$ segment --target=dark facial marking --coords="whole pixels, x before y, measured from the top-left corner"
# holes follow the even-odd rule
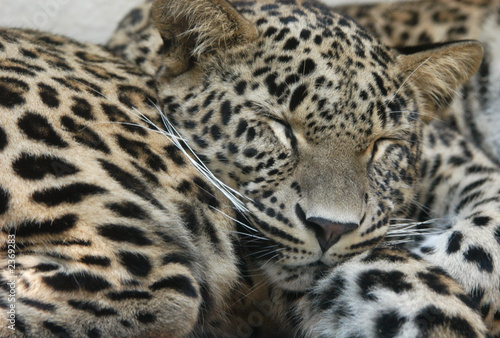
[[[361,274],[358,281],[361,291],[361,295],[363,299],[370,300],[376,300],[375,296],[371,293],[374,288],[381,287],[390,290],[396,293],[400,293],[411,289],[412,285],[405,281],[405,277],[404,273],[395,270],[393,271],[385,271],[374,269],[373,270],[369,270]]]
[[[147,134],[143,127],[137,126],[132,125],[133,123],[129,116],[119,108],[117,106],[105,104],[102,104],[102,109],[107,116],[110,121],[115,122],[122,122],[121,126],[126,130],[132,133],[135,133],[144,136]]]
[[[142,313],[138,313],[136,317],[138,321],[142,323],[143,324],[150,324],[155,322],[156,321],[156,317],[152,314],[150,313],[146,313],[140,312]]]
[[[43,324],[44,327],[48,330],[54,335],[58,337],[70,337],[69,333],[67,332],[65,328],[54,323],[48,321],[44,321]]]
[[[71,107],[72,112],[77,116],[82,118],[86,120],[95,120],[94,113],[93,115],[92,107],[89,102],[85,99],[83,98],[75,97],[73,98],[74,102],[74,103]]]
[[[453,317],[449,317],[444,314],[443,311],[434,306],[431,305],[420,311],[415,320],[419,325],[420,332],[419,336],[428,336],[435,328],[445,327],[454,332],[457,336],[470,337],[477,337],[477,336],[473,329],[466,319],[458,316]]]
[[[471,246],[464,254],[465,259],[469,262],[477,263],[479,270],[484,271],[490,273],[493,271],[493,260],[492,256],[480,247],[476,246]]]
[[[56,270],[60,269],[59,268],[59,266],[54,264],[44,263],[40,264],[38,264],[38,265],[34,267],[35,271],[40,272],[48,272]]]
[[[165,255],[162,260],[162,261],[164,265],[173,264],[180,264],[189,267],[192,265],[192,258],[188,256],[184,253],[183,254],[179,253],[172,253]]]
[[[33,308],[47,312],[54,312],[57,308],[53,305],[48,303],[44,303],[37,300],[26,298],[20,298],[19,300],[20,302]]]
[[[304,76],[308,75],[314,72],[316,67],[316,65],[314,61],[312,59],[308,58],[304,60],[303,60],[299,66],[297,70],[297,73]]]
[[[127,172],[121,168],[116,165],[102,159],[99,161],[103,169],[116,181],[124,188],[163,210],[165,209],[155,197],[150,193],[147,185],[140,180],[135,176]]]
[[[461,244],[463,237],[462,233],[458,231],[454,231],[450,236],[448,240],[448,244],[447,251],[448,254],[454,253],[460,250]]]
[[[61,123],[64,128],[68,131],[74,134],[73,139],[77,142],[91,149],[100,151],[106,154],[110,154],[110,149],[99,135],[91,129],[88,126],[76,123],[74,119],[68,116],[63,116],[61,119]]]
[[[105,296],[114,301],[123,301],[131,299],[135,299],[139,300],[143,299],[145,300],[149,300],[153,297],[152,296],[149,292],[133,290],[127,290],[123,291],[111,292],[107,294]]]
[[[193,182],[198,188],[198,192],[197,196],[198,200],[203,203],[208,205],[216,209],[219,208],[220,204],[216,197],[214,192],[212,189],[205,181],[198,177],[193,178]]]
[[[176,164],[180,166],[184,166],[186,165],[186,161],[185,161],[181,151],[174,145],[171,145],[164,148],[166,152],[168,157]]]
[[[408,259],[404,257],[396,254],[389,254],[387,251],[383,250],[375,249],[370,252],[370,254],[365,257],[362,261],[367,263],[371,263],[379,261],[388,261],[394,263],[402,262],[406,262]]]
[[[80,262],[89,265],[95,265],[104,267],[108,267],[112,264],[110,259],[106,257],[98,256],[87,255],[82,257],[79,261]]]
[[[290,102],[290,108],[289,108],[291,112],[295,111],[297,108],[304,100],[308,95],[308,93],[307,86],[303,85],[301,85],[295,89],[291,97]]]
[[[127,138],[121,135],[117,135],[116,137],[119,147],[133,157],[137,159],[143,159],[146,163],[149,168],[156,172],[160,171],[166,171],[167,169],[165,164],[161,157],[156,154],[148,147],[146,143]]]
[[[232,109],[230,101],[224,101],[222,105],[221,104],[220,112],[222,119],[223,124],[226,125],[228,124],[231,118],[233,112]]]
[[[484,216],[477,216],[479,217],[475,217],[472,219],[472,223],[476,226],[486,226],[490,223],[491,219],[490,217]]]
[[[317,295],[312,293],[314,300],[319,306],[321,310],[326,310],[332,306],[337,298],[342,294],[342,292],[345,288],[346,284],[346,280],[339,276],[335,276],[329,283],[327,290],[322,290],[321,294]]]
[[[441,279],[438,275],[432,273],[428,273],[420,272],[417,275],[430,289],[439,294],[448,295],[450,294],[448,287]]]
[[[285,51],[289,51],[294,50],[297,48],[300,43],[296,38],[292,37],[287,40],[283,48]]]

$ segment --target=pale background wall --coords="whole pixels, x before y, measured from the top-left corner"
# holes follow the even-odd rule
[[[0,0],[0,26],[31,28],[67,35],[80,40],[101,43],[106,41],[121,18],[134,6],[143,2],[143,0]],[[321,0],[327,4],[376,2],[378,0]],[[392,0],[384,0],[388,2]]]

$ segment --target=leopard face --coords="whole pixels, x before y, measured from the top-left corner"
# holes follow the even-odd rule
[[[391,214],[402,210],[413,197],[420,153],[421,117],[433,105],[419,87],[423,83],[420,77],[426,72],[426,54],[401,55],[379,43],[354,22],[325,10],[314,2],[289,2],[278,5],[267,2],[235,2],[228,16],[239,23],[232,36],[224,37],[226,44],[211,38],[210,22],[189,28],[192,40],[181,40],[170,33],[175,29],[158,25],[163,37],[165,49],[165,67],[159,74],[160,96],[163,108],[170,121],[214,174],[242,195],[248,212],[241,218],[241,239],[249,253],[280,286],[296,289],[307,287],[321,270],[377,245],[387,231]],[[175,7],[155,6],[157,18],[176,11]],[[448,47],[481,55],[480,46],[461,46]],[[436,90],[443,84],[429,85],[429,96],[447,95]],[[443,46],[432,55],[448,54]],[[472,71],[478,68],[475,64],[468,67]],[[197,12],[194,5],[189,12]]]

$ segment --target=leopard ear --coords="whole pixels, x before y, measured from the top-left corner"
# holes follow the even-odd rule
[[[479,68],[483,57],[483,49],[480,43],[476,41],[471,40],[424,46],[401,48],[397,49],[401,53],[399,57],[403,73],[403,77],[407,82],[412,83],[418,88],[423,105],[423,109],[426,114],[423,115],[425,121],[425,116],[431,116],[448,103],[453,97],[458,87],[470,79]]]
[[[229,48],[247,44],[258,37],[257,28],[240,14],[225,0],[156,0],[153,6],[153,18],[164,42],[164,48],[166,57],[164,75],[172,77],[182,74],[190,68],[195,61],[199,61],[203,56],[215,53]]]

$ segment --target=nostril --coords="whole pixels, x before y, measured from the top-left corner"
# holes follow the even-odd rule
[[[346,233],[356,229],[359,225],[355,223],[345,223],[333,222],[329,220],[323,218],[315,217],[307,218],[307,222],[311,225],[316,235],[318,241],[324,253],[325,252],[340,239],[341,236]]]
[[[318,241],[323,252],[325,252],[340,239],[341,235],[356,229],[359,225],[355,223],[344,223],[331,221],[327,219],[319,217],[311,217],[307,218],[302,208],[297,203],[296,208],[296,214],[299,219],[310,229],[314,232]]]

